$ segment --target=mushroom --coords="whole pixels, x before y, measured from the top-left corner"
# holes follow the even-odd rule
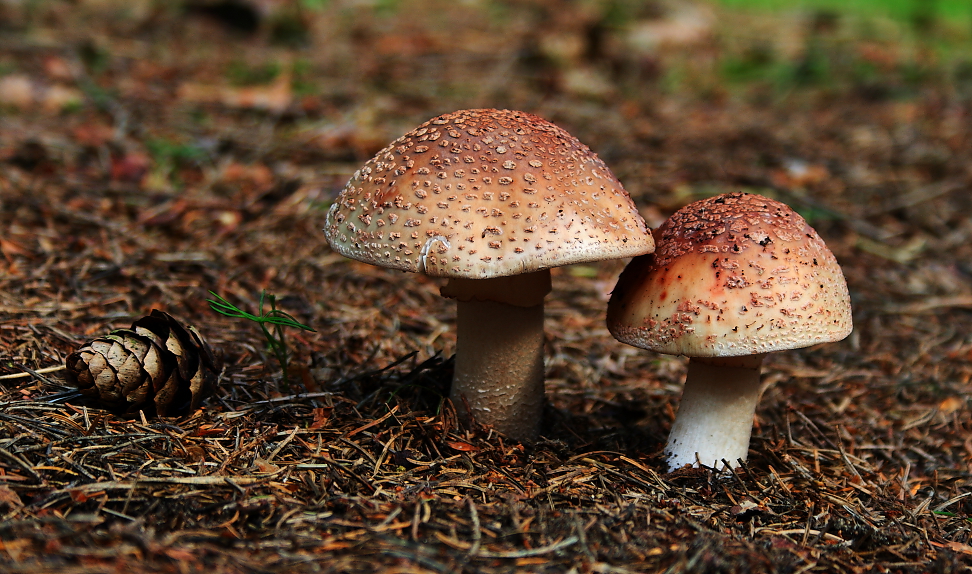
[[[449,278],[441,295],[457,300],[457,346],[451,398],[462,417],[475,419],[516,440],[531,440],[537,437],[544,396],[543,373],[543,298],[551,290],[550,267],[651,253],[655,245],[632,201],[612,172],[591,150],[562,129],[534,115],[518,111],[481,109],[452,112],[432,119],[393,142],[355,173],[327,214],[325,232],[331,248],[342,255],[379,266]]]
[[[665,449],[670,470],[695,463],[715,468],[724,459],[734,466],[746,460],[755,410],[760,392],[760,366],[766,353],[842,340],[853,330],[848,287],[835,257],[805,220],[785,204],[754,194],[730,193],[694,202],[675,212],[655,233],[657,252],[633,259],[622,273],[608,305],[607,324],[615,339],[641,348],[690,357],[683,396]]]

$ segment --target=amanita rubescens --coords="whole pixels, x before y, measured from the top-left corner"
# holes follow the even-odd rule
[[[507,110],[462,110],[432,119],[393,142],[356,172],[328,213],[325,231],[332,249],[348,257],[384,267],[449,278],[441,293],[458,301],[456,368],[450,397],[460,411],[515,439],[531,440],[537,436],[543,403],[543,299],[550,290],[550,267],[651,253],[654,243],[629,196],[605,164],[591,150],[562,129],[532,114]]]

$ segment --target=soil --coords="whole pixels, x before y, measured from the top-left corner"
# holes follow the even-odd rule
[[[960,572],[972,565],[972,393],[972,63],[939,48],[952,29],[898,28],[861,35],[857,20],[833,14],[764,16],[706,8],[678,12],[661,3],[467,2],[188,2],[94,0],[50,3],[0,2],[0,570],[4,572]],[[555,268],[546,307],[546,405],[538,442],[517,444],[480,425],[461,426],[447,398],[455,343],[455,304],[439,296],[440,280],[355,263],[329,251],[321,230],[327,208],[357,168],[390,141],[440,112],[479,107],[521,109],[555,122],[595,150],[625,185],[651,228],[692,200],[727,191],[754,191],[789,203],[815,227],[842,265],[853,300],[854,333],[844,341],[769,355],[747,463],[736,469],[682,469],[668,474],[662,450],[677,409],[688,359],[652,353],[616,342],[603,324],[607,298],[626,260]],[[222,361],[218,391],[198,410],[178,419],[117,415],[77,398],[64,381],[63,360],[87,342],[154,310],[164,310],[202,333]],[[212,312],[210,291],[255,314],[262,293],[314,332],[286,328],[287,377],[257,324]]]

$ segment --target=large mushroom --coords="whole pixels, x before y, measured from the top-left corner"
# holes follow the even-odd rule
[[[325,231],[331,248],[345,256],[379,266],[449,278],[441,295],[458,300],[456,363],[451,398],[462,416],[471,416],[513,439],[532,440],[537,436],[544,397],[543,372],[543,298],[551,290],[549,267],[651,253],[655,245],[627,192],[607,167],[590,149],[562,129],[534,115],[518,111],[481,109],[459,111],[433,118],[390,144],[354,174],[328,213]]]
[[[735,466],[747,457],[754,414],[760,391],[760,368],[765,353],[842,340],[852,331],[851,307],[846,283],[835,257],[804,219],[784,204],[755,194],[729,193],[695,202],[677,211],[656,232],[657,252],[633,260],[622,273],[608,305],[607,321],[610,332],[620,341],[657,352],[690,357],[684,392],[666,449],[670,470],[688,464],[718,467],[723,459]]]

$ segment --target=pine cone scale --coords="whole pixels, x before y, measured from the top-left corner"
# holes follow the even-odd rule
[[[114,383],[115,379],[115,375],[107,361],[107,359],[101,352],[96,354],[92,354],[91,358],[88,362],[88,369],[94,376],[94,385],[100,389],[110,390]]]
[[[176,397],[180,388],[180,378],[177,372],[173,371],[161,387],[155,389],[155,402],[158,409],[158,405],[167,405],[172,403]]]
[[[109,340],[110,346],[105,354],[105,356],[109,365],[118,365],[124,363],[128,356],[128,354],[124,347],[117,342]]]
[[[120,333],[118,334],[110,334],[106,337],[118,339],[129,352],[137,358],[137,360],[142,361],[152,346],[141,338],[125,333]]]
[[[185,351],[177,337],[170,333],[165,342],[167,350],[169,350],[175,357],[178,369],[180,374],[183,378],[190,379],[195,369],[190,370]]]
[[[85,356],[90,357],[90,353],[79,354],[75,353],[68,357],[66,367],[68,372],[76,373],[76,384],[83,394],[88,394],[85,389],[90,390],[94,385],[94,380],[89,371],[85,366],[86,362]]]
[[[90,345],[93,351],[101,354],[105,354],[109,351],[111,346],[110,342],[102,340],[96,340],[92,341]]]
[[[140,324],[140,323],[144,318],[133,323],[132,329],[137,335],[149,340],[154,344],[159,346],[164,347],[164,342],[160,336],[155,332]]]
[[[151,346],[142,362],[143,368],[147,375],[153,389],[158,389],[164,384],[165,378],[166,366],[163,360],[160,349],[156,346]]]
[[[127,355],[124,360],[121,366],[117,369],[116,376],[122,387],[122,393],[126,395],[135,390],[141,383],[140,381],[143,377],[144,372],[138,359],[133,355]]]

